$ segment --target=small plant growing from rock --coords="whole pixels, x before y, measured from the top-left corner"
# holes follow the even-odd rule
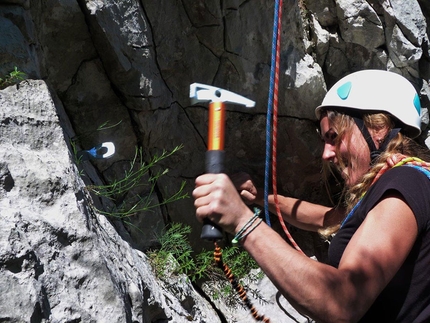
[[[124,177],[109,184],[105,185],[95,185],[87,186],[88,190],[101,197],[107,198],[113,201],[120,200],[128,193],[132,190],[142,186],[148,186],[148,190],[145,192],[145,196],[134,196],[135,202],[131,203],[131,201],[126,199],[117,205],[108,210],[96,210],[101,214],[118,218],[123,219],[143,211],[147,211],[160,206],[188,197],[188,193],[184,192],[185,180],[181,185],[177,192],[158,203],[153,203],[153,195],[156,186],[157,180],[168,172],[168,169],[152,173],[150,171],[155,165],[164,159],[170,157],[184,146],[176,146],[171,152],[163,151],[160,156],[156,155],[147,163],[143,162],[142,149],[136,147],[136,152],[134,157],[130,164],[130,168],[125,172]]]
[[[230,283],[225,277],[224,273],[215,264],[213,251],[203,251],[195,255],[187,237],[191,232],[191,228],[185,224],[177,223],[173,223],[158,240],[160,247],[156,250],[151,250],[147,252],[152,266],[155,273],[158,278],[163,279],[170,278],[175,275],[185,274],[194,284],[200,281],[210,281],[210,285],[216,284],[217,288],[211,290],[211,297],[214,299],[227,297],[229,305],[236,306],[241,303]],[[246,277],[248,281],[256,281],[262,278],[262,271],[258,274],[250,274],[250,270],[260,268],[255,261],[247,252],[236,246],[224,248],[223,253],[224,260],[229,266],[237,279],[241,280]],[[250,290],[253,296],[262,300],[257,291]]]
[[[3,89],[11,85],[16,84],[20,82],[26,78],[27,76],[26,74],[18,70],[19,69],[15,66],[14,70],[4,77],[2,78],[0,78],[0,89]]]
[[[193,251],[186,237],[191,231],[191,227],[178,223],[173,223],[165,232],[162,236],[158,237],[158,241],[160,245],[159,249],[148,252],[149,258],[150,256],[152,266],[158,278],[162,278],[170,274],[181,274],[192,275],[196,268],[196,264],[192,255]]]

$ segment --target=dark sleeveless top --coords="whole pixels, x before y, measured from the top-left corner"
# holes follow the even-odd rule
[[[402,322],[406,323],[421,322],[430,322],[430,181],[426,174],[411,166],[400,166],[389,170],[370,188],[352,215],[344,224],[331,242],[329,250],[329,264],[337,268],[347,245],[355,232],[364,220],[368,212],[376,205],[383,195],[389,191],[396,191],[400,193],[415,215],[418,226],[418,237],[411,251],[406,260],[394,277],[378,297],[372,306],[359,322]]]

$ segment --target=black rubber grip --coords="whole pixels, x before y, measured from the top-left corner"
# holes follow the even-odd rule
[[[223,238],[222,229],[210,221],[206,220],[203,225],[201,234],[201,238],[206,240],[215,241],[220,240]]]
[[[207,159],[205,160],[206,164],[205,167],[206,173],[215,173],[215,174],[224,172],[224,160],[225,152],[222,150],[207,150],[205,158]]]
[[[206,173],[222,173],[224,170],[224,160],[225,152],[222,150],[208,150],[206,153]],[[211,240],[211,241],[222,240],[223,236],[221,228],[216,225],[210,221],[206,220],[203,225],[201,236],[202,239]]]

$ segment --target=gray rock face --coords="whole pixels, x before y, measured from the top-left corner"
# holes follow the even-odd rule
[[[199,296],[187,282],[172,290],[154,278],[143,251],[154,246],[154,241],[168,222],[182,222],[192,227],[191,242],[196,250],[213,246],[199,239],[201,226],[195,219],[192,199],[183,199],[150,212],[139,212],[130,220],[131,226],[92,212],[88,201],[105,208],[121,201],[100,201],[88,195],[85,186],[112,182],[123,177],[135,155],[136,147],[142,147],[144,162],[183,143],[184,148],[158,164],[160,170],[169,169],[168,173],[160,178],[154,193],[143,187],[136,187],[121,197],[126,201],[148,196],[157,203],[175,193],[185,180],[185,192],[191,193],[195,176],[204,172],[208,116],[206,104],[191,106],[189,98],[189,84],[196,82],[219,86],[257,101],[254,109],[228,106],[226,125],[226,172],[247,171],[262,185],[264,180],[266,123],[273,23],[273,1],[187,1],[0,0],[0,79],[17,67],[28,75],[28,80],[0,91],[0,221],[0,288],[0,319],[9,322],[55,322],[76,321],[155,322],[174,321],[216,322],[220,320],[210,304]],[[278,162],[278,193],[329,205],[320,176],[320,142],[316,132],[314,110],[332,84],[347,73],[366,68],[391,70],[408,78],[420,93],[425,113],[429,105],[430,56],[429,41],[430,6],[427,0],[358,1],[344,0],[286,0],[282,9],[281,61],[279,87]],[[91,160],[75,166],[71,143],[78,149],[89,149],[104,141],[114,141],[117,153],[109,160]],[[306,252],[324,260],[325,250],[318,237],[292,229],[292,233]],[[290,317],[272,300],[260,309],[285,323]],[[229,320],[250,322],[246,314],[217,305]],[[271,285],[261,284],[257,286],[267,295],[274,293]],[[428,133],[425,128],[421,140],[425,141]]]
[[[156,279],[145,255],[128,244],[115,230],[105,217],[92,212],[88,204],[90,200],[71,160],[54,104],[47,87],[43,81],[26,81],[15,87],[10,87],[0,92],[1,124],[0,150],[1,162],[0,212],[2,220],[0,239],[0,322],[162,322],[166,321],[183,322],[218,322],[217,315],[200,295],[185,281],[175,286],[174,294]]]

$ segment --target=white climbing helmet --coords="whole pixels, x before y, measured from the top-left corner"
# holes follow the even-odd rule
[[[364,70],[352,73],[339,80],[327,93],[321,105],[316,108],[315,113],[319,120],[322,111],[331,108],[341,112],[355,112],[359,113],[366,112],[387,112],[396,118],[399,123],[397,126],[401,127],[401,131],[413,139],[421,133],[421,107],[419,97],[414,87],[407,79],[400,75],[392,72],[381,70]]]

